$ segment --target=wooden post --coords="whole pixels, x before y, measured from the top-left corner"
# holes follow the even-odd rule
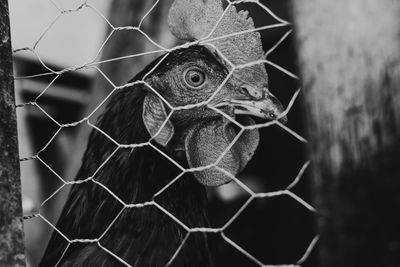
[[[14,90],[12,59],[8,6],[8,1],[1,1],[0,4],[0,101],[0,266],[25,266],[24,243],[24,239],[22,223],[21,190],[18,147],[17,136]]]
[[[400,266],[400,54],[400,2],[393,0],[292,0],[293,13],[299,57],[299,68],[303,79],[306,120],[315,187],[315,203],[320,213],[318,224],[321,238],[318,248],[319,262],[318,266],[331,267],[350,267],[358,266],[391,267]]]

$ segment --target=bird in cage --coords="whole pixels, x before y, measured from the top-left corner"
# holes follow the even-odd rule
[[[162,266],[214,266],[212,252],[205,232],[190,229],[208,229],[206,186],[218,186],[228,183],[243,170],[254,154],[259,142],[259,134],[253,116],[268,121],[277,120],[286,123],[283,106],[269,91],[267,73],[262,61],[264,55],[259,33],[255,31],[254,23],[246,11],[239,11],[231,4],[224,13],[221,0],[175,0],[171,7],[168,20],[171,31],[176,37],[192,43],[158,58],[111,96],[105,109],[92,132],[77,177],[82,179],[93,177],[91,181],[73,185],[67,200],[40,264],[41,267],[54,266],[133,266],[137,267]],[[113,142],[109,142],[109,136],[126,146],[117,148]]]

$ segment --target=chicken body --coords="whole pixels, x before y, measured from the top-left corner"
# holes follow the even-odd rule
[[[207,100],[218,90],[209,104],[217,106],[228,115],[235,117],[234,100],[242,101],[239,114],[243,114],[243,103],[266,101],[263,97],[232,79],[220,88],[228,74],[228,70],[217,56],[203,46],[194,46],[172,52],[164,59],[159,58],[149,65],[130,82],[145,80],[152,89],[142,83],[118,90],[110,99],[96,126],[121,144],[142,144],[152,139],[153,147],[148,145],[134,148],[119,148],[103,167],[99,168],[118,147],[98,130],[92,130],[77,179],[84,179],[93,176],[93,181],[73,185],[63,210],[41,262],[40,267],[55,266],[117,266],[154,267],[165,266],[171,259],[187,235],[187,231],[169,215],[173,216],[189,227],[208,227],[206,207],[207,203],[204,185],[218,185],[228,182],[229,178],[213,170],[185,174],[159,195],[154,195],[182,172],[170,159],[187,168],[210,164],[210,159],[216,159],[235,136],[236,130],[218,113],[204,105],[193,108],[174,111],[167,124],[164,123],[170,111],[164,100],[174,107],[199,103]],[[169,266],[213,266],[206,233],[192,233]],[[240,139],[221,162],[221,166],[231,170],[234,175],[242,169],[251,157],[258,143],[258,133],[252,132]],[[147,203],[153,201],[157,203],[138,207],[124,207],[121,201],[127,204]],[[264,116],[276,116],[270,112],[283,111],[277,103]],[[74,242],[69,244],[59,232]],[[257,112],[263,111],[256,104]],[[276,99],[268,98],[272,104]],[[165,100],[158,99],[160,94]],[[86,239],[94,242],[82,242]]]

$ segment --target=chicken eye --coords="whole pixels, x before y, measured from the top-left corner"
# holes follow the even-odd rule
[[[205,80],[205,73],[198,69],[190,69],[186,71],[184,77],[186,83],[191,87],[198,87],[204,84]]]

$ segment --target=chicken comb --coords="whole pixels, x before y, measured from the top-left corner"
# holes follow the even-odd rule
[[[248,11],[238,11],[234,5],[229,5],[224,12],[221,0],[175,0],[169,12],[168,23],[171,31],[177,38],[188,41],[200,40],[211,44],[232,63],[237,66],[265,59],[261,40],[261,35],[255,29],[253,19],[248,15]],[[257,64],[246,67],[246,71],[240,71],[233,73],[240,79],[258,88],[266,87],[268,80],[266,70],[264,64]]]

